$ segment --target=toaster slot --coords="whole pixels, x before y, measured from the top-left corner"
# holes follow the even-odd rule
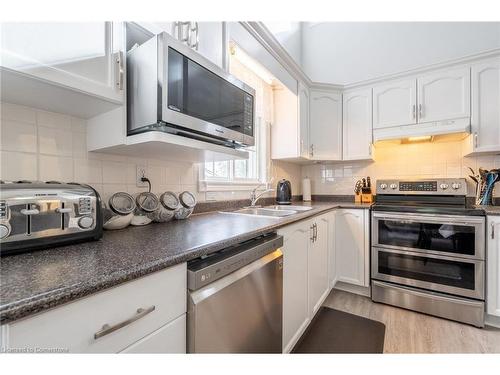
[[[22,215],[22,211],[29,208],[27,204],[9,204],[8,208],[10,212],[10,217],[9,222],[11,229],[10,236],[19,235],[23,235],[28,233],[29,224],[28,223],[28,217],[23,214]]]
[[[61,213],[57,212],[60,206],[60,201],[38,201],[36,205],[39,213],[34,215],[30,215],[31,227],[31,234],[35,234],[41,232],[52,230],[57,232],[61,230]],[[50,234],[56,234],[55,232]]]

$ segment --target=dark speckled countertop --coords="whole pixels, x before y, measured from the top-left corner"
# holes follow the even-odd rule
[[[494,215],[492,216],[500,215],[500,206],[476,206],[477,209],[480,209],[484,211],[486,215]]]
[[[130,227],[123,230],[105,232],[103,238],[99,241],[83,243],[1,258],[0,262],[0,323],[4,324],[42,311],[168,267],[180,263],[214,252],[293,222],[301,220],[335,208],[369,208],[370,204],[358,204],[347,202],[315,202],[300,204],[313,206],[312,210],[280,219],[227,214],[214,212],[191,216],[188,220],[137,227]]]

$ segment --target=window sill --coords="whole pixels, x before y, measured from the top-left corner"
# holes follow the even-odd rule
[[[210,180],[211,181],[201,180],[198,184],[198,192],[221,191],[251,191],[255,189],[259,184],[264,184],[258,188],[257,191],[266,189],[266,185],[261,182],[257,180],[251,181],[235,181],[231,182],[225,181],[216,181]]]

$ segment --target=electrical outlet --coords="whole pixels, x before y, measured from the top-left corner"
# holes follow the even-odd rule
[[[148,187],[147,182],[140,181],[142,177],[146,177],[146,166],[144,165],[137,165],[136,168],[136,186],[139,187]]]

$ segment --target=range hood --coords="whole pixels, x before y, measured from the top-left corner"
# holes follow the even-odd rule
[[[463,139],[471,133],[470,120],[468,116],[467,118],[463,118],[433,122],[389,127],[385,128],[373,129],[373,134],[374,142],[389,140],[402,140],[412,138],[431,137],[431,140],[437,140],[444,137],[450,141],[450,137],[458,140]]]

